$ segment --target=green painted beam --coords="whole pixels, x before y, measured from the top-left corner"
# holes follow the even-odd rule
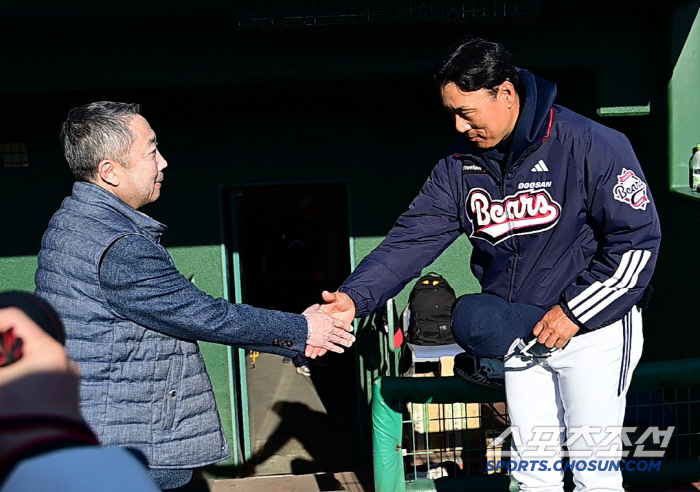
[[[627,106],[605,107],[597,108],[597,114],[602,117],[623,116],[648,116],[650,113],[650,103],[642,106]]]

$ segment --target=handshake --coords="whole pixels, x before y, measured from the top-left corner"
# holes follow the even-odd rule
[[[355,305],[348,295],[340,292],[330,293],[324,290],[322,297],[326,303],[322,305],[316,304],[309,307],[302,314],[306,317],[309,329],[307,344],[305,352],[306,357],[315,358],[323,355],[328,351],[344,353],[343,347],[350,347],[356,338],[352,335],[353,328],[352,323],[355,313]]]

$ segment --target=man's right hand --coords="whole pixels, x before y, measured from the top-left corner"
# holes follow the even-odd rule
[[[322,294],[323,300],[327,303],[320,306],[321,311],[347,323],[352,323],[356,313],[354,301],[352,299],[348,294],[337,291],[332,293],[324,290]]]
[[[316,304],[306,309],[303,313],[307,319],[310,326],[310,335],[307,341],[307,345],[305,353],[308,357],[314,358],[319,355],[323,355],[328,350],[338,353],[344,353],[343,347],[350,347],[356,338],[351,334],[353,328],[352,324],[331,316],[322,312],[319,305]]]

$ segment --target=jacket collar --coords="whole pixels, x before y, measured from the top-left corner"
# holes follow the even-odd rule
[[[519,93],[521,100],[521,112],[514,129],[511,147],[513,162],[517,161],[528,148],[544,139],[549,128],[551,108],[554,104],[557,94],[556,85],[541,78],[535,76],[527,70],[519,69],[518,74],[520,81]]]
[[[147,215],[131,207],[112,194],[100,187],[94,184],[86,182],[77,182],[73,184],[72,197],[78,201],[102,207],[109,207],[125,217],[135,225],[140,230],[149,235],[154,239],[158,238],[167,230],[167,226],[159,222]]]

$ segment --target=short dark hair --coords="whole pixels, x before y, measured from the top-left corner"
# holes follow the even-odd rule
[[[491,91],[506,81],[510,81],[517,89],[519,81],[513,55],[502,44],[470,36],[451,48],[449,54],[443,59],[435,73],[434,79],[440,89],[450,83],[454,83],[461,91],[468,92],[484,89]]]
[[[127,165],[129,150],[134,141],[135,137],[128,127],[133,117],[140,114],[140,105],[136,104],[105,101],[100,101],[73,108],[68,114],[67,118],[61,126],[61,141],[64,155],[76,180],[81,181],[93,181],[97,175],[97,164],[104,159],[114,159],[121,164]]]

